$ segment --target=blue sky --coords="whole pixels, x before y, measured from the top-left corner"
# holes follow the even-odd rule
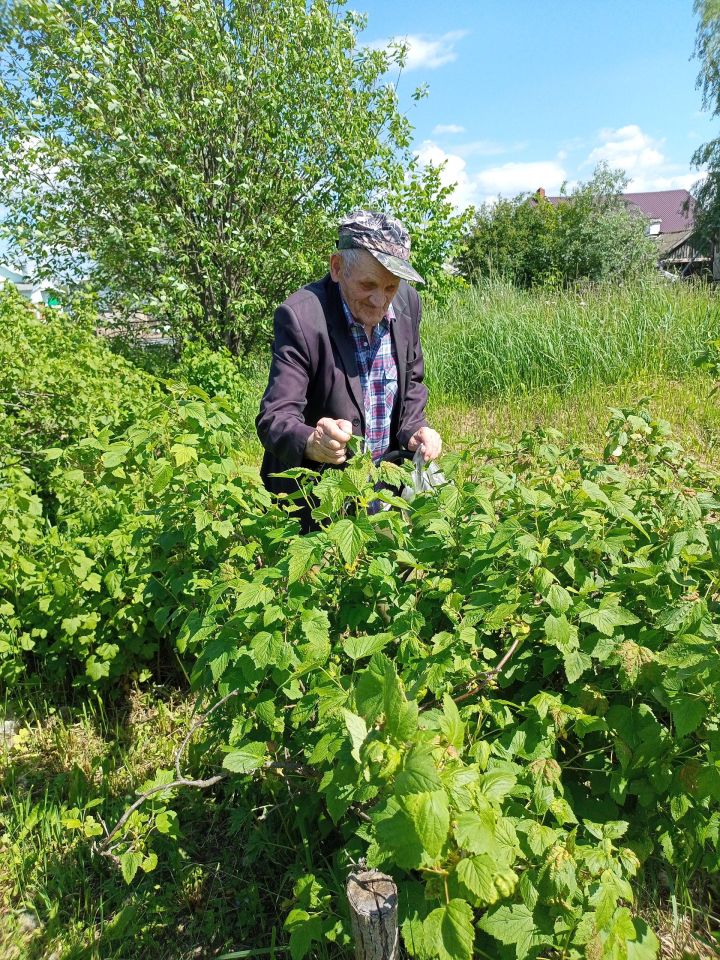
[[[689,163],[696,146],[717,135],[720,122],[701,110],[701,98],[695,84],[699,64],[693,58],[696,23],[691,0],[394,0],[350,0],[348,7],[368,14],[368,26],[360,39],[365,45],[384,46],[394,38],[406,39],[410,53],[398,87],[402,107],[415,128],[414,147],[423,161],[447,161],[446,180],[459,183],[454,198],[459,207],[542,187],[556,193],[562,183],[588,179],[598,161],[605,159],[614,167],[623,167],[631,178],[630,190],[689,188],[700,176]],[[429,97],[415,105],[411,92],[424,82],[429,85]]]

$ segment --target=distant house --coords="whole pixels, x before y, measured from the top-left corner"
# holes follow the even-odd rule
[[[33,281],[28,274],[6,264],[0,264],[0,285],[8,282],[12,283],[23,297],[35,305],[59,306],[60,302],[57,289],[48,281],[44,280],[39,282]]]
[[[699,245],[695,236],[695,217],[696,201],[686,189],[675,189],[662,191],[625,193],[621,195],[628,206],[637,210],[647,219],[647,235],[657,238],[658,264],[662,269],[687,275],[712,269],[713,262],[712,253]],[[549,202],[556,204],[566,198],[560,197],[546,197]],[[535,196],[545,196],[545,190],[540,188]]]
[[[700,249],[694,236],[696,202],[686,189],[671,190],[640,193],[626,193],[622,196],[628,204],[637,208],[648,220],[647,234],[657,237],[659,265],[665,269],[687,273],[694,273],[711,267],[712,259],[708,251]]]

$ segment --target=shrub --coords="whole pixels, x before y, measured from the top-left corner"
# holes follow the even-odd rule
[[[719,477],[686,459],[645,409],[615,411],[605,461],[565,445],[554,431],[527,433],[519,444],[468,453],[448,465],[453,480],[436,495],[418,496],[410,507],[390,493],[377,494],[368,459],[358,459],[343,472],[327,471],[314,489],[320,531],[298,538],[296,522],[271,505],[229,454],[231,427],[201,402],[183,398],[181,425],[163,440],[160,462],[150,467],[159,434],[136,427],[87,474],[151,518],[146,535],[155,544],[152,596],[169,595],[159,615],[192,665],[191,682],[206,705],[230,697],[205,726],[199,765],[242,780],[254,777],[273,805],[289,790],[311,862],[286,920],[291,952],[302,958],[317,940],[348,938],[336,876],[359,858],[393,873],[402,891],[402,938],[411,956],[469,959],[475,949],[523,958],[543,949],[562,950],[567,958],[656,955],[658,940],[633,911],[633,883],[642,868],[718,872],[720,781],[717,736],[720,673],[715,652],[720,635]],[[152,828],[173,792],[159,789],[148,814],[132,814],[125,839],[113,838],[127,877],[152,861]],[[380,495],[397,509],[368,515],[366,507]],[[397,483],[404,471],[386,467],[380,476]],[[156,785],[170,784],[173,773],[159,770]],[[211,443],[203,435],[205,418],[211,419]]]
[[[27,464],[36,478],[47,478],[47,462],[38,453],[45,448],[61,448],[108,427],[116,431],[127,425],[161,393],[160,385],[120,357],[113,354],[88,325],[78,323],[59,310],[45,308],[39,312],[20,297],[9,283],[0,287],[0,322],[3,328],[0,340],[0,401],[4,415],[0,421],[0,460]]]
[[[622,171],[612,171],[601,163],[590,182],[578,184],[568,196],[562,189],[560,199],[552,203],[543,196],[522,194],[512,199],[480,207],[468,229],[465,248],[458,261],[462,273],[471,280],[489,276],[501,277],[523,287],[567,285],[580,279],[599,280],[626,280],[649,273],[657,259],[654,241],[645,234],[646,220],[635,211],[626,206],[621,195],[628,182]]]

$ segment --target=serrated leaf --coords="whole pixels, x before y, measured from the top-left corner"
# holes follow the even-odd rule
[[[129,851],[120,855],[120,865],[123,878],[127,884],[130,884],[134,878],[144,859],[144,855],[139,852]]]
[[[235,595],[239,607],[244,608],[260,605],[265,605],[271,603],[274,598],[274,592],[262,583],[239,581],[235,588]]]
[[[381,633],[383,634],[354,636],[348,637],[343,643],[343,648],[346,655],[354,661],[370,656],[379,651],[392,639],[391,633]]]
[[[289,947],[292,960],[303,960],[308,954],[313,943],[323,939],[322,918],[316,914],[310,914],[306,911],[301,909],[292,909],[285,921],[284,927],[289,933]]]
[[[461,859],[456,866],[456,874],[460,886],[460,890],[473,905],[478,907],[491,905],[498,901],[498,893],[493,882],[494,861],[486,855],[478,855]]]
[[[517,783],[517,779],[513,774],[502,771],[492,771],[481,776],[479,783],[479,790],[490,802],[500,803],[506,795],[510,793]]]
[[[326,611],[319,609],[308,610],[304,609],[301,614],[301,630],[309,642],[314,646],[323,646],[329,642],[329,633],[330,627],[328,615]]]
[[[473,912],[468,903],[462,899],[454,898],[444,905],[432,911],[423,922],[424,948],[431,955],[435,955],[441,960],[472,960],[474,941]]]
[[[404,869],[415,869],[422,865],[425,854],[424,846],[417,833],[411,815],[392,797],[374,817],[377,840],[383,852],[391,856],[395,863]]]
[[[431,860],[435,860],[439,854],[447,837],[450,821],[447,795],[444,790],[408,795],[404,797],[402,803],[414,826],[417,835],[425,851]]]
[[[417,728],[418,707],[416,701],[408,701],[399,679],[391,662],[386,660],[384,675],[383,698],[383,708],[385,715],[385,728],[388,734],[397,740],[404,742],[414,734]]]
[[[567,590],[557,583],[553,583],[548,589],[545,595],[546,600],[555,615],[562,615],[572,604],[572,599]]]
[[[675,727],[676,735],[681,738],[695,731],[704,719],[707,712],[707,705],[703,700],[696,697],[678,697],[670,702],[670,710]]]
[[[130,445],[125,443],[115,443],[110,445],[109,449],[103,454],[101,458],[103,465],[106,469],[113,469],[117,467],[125,461],[130,450]]]
[[[365,544],[370,538],[369,528],[358,519],[345,518],[332,524],[327,530],[328,538],[337,545],[346,564],[353,565]]]
[[[448,743],[458,751],[462,750],[464,735],[464,725],[461,719],[457,705],[449,694],[445,693],[443,696],[443,712],[439,721],[440,729]]]
[[[164,463],[155,473],[151,489],[153,494],[157,496],[167,487],[172,480],[174,473],[172,465],[168,463]]]
[[[635,625],[639,620],[634,614],[620,606],[610,605],[602,606],[597,609],[586,610],[580,616],[580,620],[591,624],[601,633],[610,637],[618,626]]]
[[[350,736],[352,747],[351,753],[354,759],[359,763],[360,761],[360,748],[367,738],[368,734],[367,726],[363,718],[346,709],[342,710],[346,728]]]
[[[524,904],[515,904],[511,906],[503,905],[484,915],[478,923],[478,927],[503,944],[515,946],[516,957],[520,960],[527,956],[531,948],[549,942],[540,932],[536,931],[536,923],[532,913]]]
[[[291,541],[287,551],[289,564],[288,583],[293,584],[304,576],[310,569],[316,561],[316,557],[320,555],[320,545],[310,537],[298,537]]]
[[[588,670],[592,667],[592,659],[586,654],[579,650],[575,650],[565,655],[563,660],[566,675],[569,683],[574,683]]]
[[[433,760],[431,750],[420,745],[415,745],[408,753],[404,759],[401,771],[396,775],[395,794],[400,799],[406,794],[434,792],[441,789],[441,781]]]
[[[257,741],[246,743],[226,755],[223,761],[223,768],[235,773],[248,774],[262,767],[265,760],[266,746],[264,742]]]

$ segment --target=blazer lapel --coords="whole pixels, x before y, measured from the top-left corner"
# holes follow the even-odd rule
[[[354,346],[342,306],[338,285],[330,280],[329,287],[327,320],[328,332],[337,350],[346,373],[352,396],[361,416],[364,428],[364,404],[362,391]]]
[[[409,312],[405,284],[402,284],[393,301],[393,307],[395,314],[395,319],[391,324],[391,330],[397,358],[398,376],[398,394],[400,399],[405,396],[406,378],[408,363],[408,355],[410,342],[409,337]]]

